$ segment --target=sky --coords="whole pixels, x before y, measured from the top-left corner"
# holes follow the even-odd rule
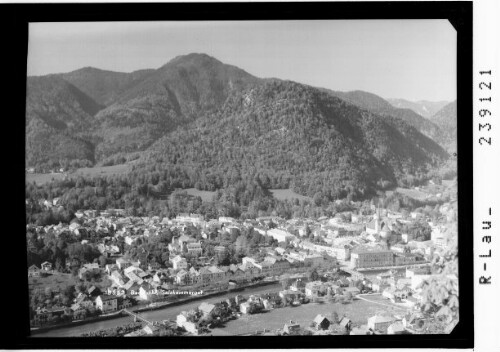
[[[224,22],[208,21],[186,22],[125,22],[31,23],[29,29],[28,76],[67,72],[89,66],[112,71],[129,72],[146,68],[158,68],[177,56],[192,53],[205,53],[225,63],[236,66],[258,77],[265,78],[273,77],[341,91],[360,90],[371,92],[385,98],[401,98],[409,100],[450,101],[456,99],[456,32],[447,20],[305,20],[301,21],[256,21]]]

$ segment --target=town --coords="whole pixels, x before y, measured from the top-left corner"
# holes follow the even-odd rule
[[[239,331],[240,334],[296,335],[307,334],[379,334],[430,333],[429,322],[438,319],[424,312],[426,283],[436,275],[432,267],[436,257],[443,257],[457,237],[457,198],[448,197],[433,207],[422,207],[410,212],[393,210],[377,205],[350,201],[349,210],[338,212],[333,217],[284,219],[277,216],[266,216],[253,219],[237,219],[225,216],[209,219],[199,214],[182,213],[173,218],[155,216],[147,217],[131,216],[121,209],[77,211],[71,223],[45,226],[27,225],[28,269],[32,332],[36,333],[101,320],[127,316],[134,318],[134,323],[123,327],[94,332],[83,336],[160,336],[212,334],[230,327],[240,320],[256,317],[259,327],[252,331]],[[156,321],[143,317],[147,312],[185,303],[200,301],[197,308],[182,312],[175,317]],[[301,310],[303,306],[314,313],[313,305],[321,308],[310,322],[298,322],[292,312]],[[58,198],[39,200],[47,208],[65,208]],[[446,278],[453,287],[457,287],[457,276],[449,273]],[[260,293],[245,295],[245,289],[261,287]],[[446,190],[456,190],[456,183],[451,182]],[[360,304],[380,309],[373,312]],[[214,303],[204,302],[209,296]],[[48,257],[55,259],[39,262]]]

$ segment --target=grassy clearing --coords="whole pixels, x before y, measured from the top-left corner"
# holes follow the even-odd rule
[[[27,172],[26,177],[26,183],[31,183],[35,182],[36,184],[41,185],[56,180],[60,180],[64,178],[64,175],[59,173],[41,174],[36,173],[34,174],[28,174]]]
[[[313,320],[318,314],[322,314],[331,320],[331,315],[335,311],[341,318],[344,314],[352,320],[354,325],[358,325],[367,324],[367,319],[376,314],[403,314],[405,311],[398,307],[383,306],[365,301],[361,300],[356,300],[349,304],[335,303],[322,303],[324,304],[312,303],[307,304],[297,307],[290,307],[275,309],[270,312],[266,313],[251,315],[244,315],[236,320],[228,322],[225,327],[212,330],[213,335],[229,335],[249,333],[266,328],[271,330],[283,328],[284,324],[292,320],[297,322],[303,327],[308,327]],[[381,300],[386,304],[391,304],[386,300]]]
[[[81,168],[72,173],[67,174],[69,177],[76,176],[94,177],[97,176],[109,176],[116,175],[125,174],[131,170],[131,164],[120,164],[122,165],[104,166],[99,166],[88,168]],[[29,183],[35,182],[36,184],[40,185],[51,182],[57,180],[61,180],[65,178],[65,174],[61,173],[57,173],[37,174],[39,173],[31,174],[26,173],[26,182]]]
[[[311,201],[312,200],[310,197],[304,196],[294,192],[293,190],[289,189],[272,189],[270,190],[275,198],[279,200],[290,200],[295,199]]]
[[[396,190],[399,193],[415,199],[418,200],[422,201],[428,198],[429,194],[420,190],[405,188],[398,187]]]
[[[204,191],[193,188],[189,188],[184,190],[190,195],[197,196],[201,197],[202,201],[205,202],[211,202],[216,192],[210,191]]]
[[[121,165],[105,166],[98,166],[90,168],[81,168],[75,171],[72,175],[77,176],[77,175],[93,177],[96,176],[108,176],[115,175],[124,174],[131,170],[131,166],[128,164],[119,164]]]
[[[205,202],[212,202],[214,196],[216,192],[210,191],[205,191],[199,190],[195,188],[189,188],[185,189],[178,189],[178,191],[183,191],[187,192],[187,194],[197,197],[197,196],[201,197],[202,201]],[[168,200],[171,201],[172,193],[168,196]]]
[[[44,291],[47,286],[53,289],[57,289],[62,290],[69,286],[77,284],[79,281],[79,279],[74,277],[68,273],[63,273],[55,272],[55,274],[44,277],[32,277],[28,278],[29,290],[32,292],[36,290]]]

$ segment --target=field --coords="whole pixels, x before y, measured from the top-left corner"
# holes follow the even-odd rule
[[[44,291],[46,287],[51,287],[49,288],[62,290],[68,286],[73,285],[77,283],[79,279],[72,276],[71,274],[55,272],[53,275],[49,275],[45,277],[37,277],[33,278],[33,277],[28,278],[29,287],[29,291],[38,290]]]
[[[296,193],[290,189],[273,189],[269,190],[271,191],[274,197],[275,198],[279,200],[290,200],[294,199],[311,201],[312,200],[310,197],[304,196],[301,195]]]
[[[395,190],[399,193],[415,199],[417,200],[421,200],[422,201],[426,199],[430,196],[429,194],[420,190],[399,187]]]
[[[313,320],[318,314],[322,314],[331,320],[331,315],[335,310],[340,318],[345,314],[355,325],[367,324],[367,319],[372,316],[378,313],[383,314],[404,314],[406,310],[398,307],[390,303],[390,301],[384,299],[379,296],[369,297],[369,299],[375,301],[380,301],[380,304],[369,302],[362,300],[356,300],[349,304],[335,303],[311,303],[296,307],[279,308],[266,313],[251,315],[244,315],[236,320],[228,322],[224,328],[213,329],[212,332],[214,336],[242,334],[254,332],[258,330],[269,329],[273,330],[283,328],[284,324],[292,320],[298,323],[303,327],[308,327]]]
[[[26,176],[26,181],[27,183],[31,183],[35,182],[36,184],[40,185],[56,180],[60,180],[64,178],[64,174],[59,173],[43,174],[37,174],[39,173],[31,174],[27,173]]]
[[[95,176],[106,176],[124,174],[128,172],[131,168],[130,164],[121,164],[119,165],[94,167],[90,168],[81,168],[77,170],[74,173],[70,174],[76,176],[78,175],[94,177]]]
[[[210,191],[205,191],[199,190],[195,188],[188,188],[186,189],[178,189],[178,191],[184,191],[188,193],[187,194],[198,197],[197,196],[201,197],[202,201],[205,202],[212,202],[214,196],[216,192]],[[171,199],[171,193],[168,198],[169,202]]]
[[[202,201],[205,202],[211,202],[216,192],[209,191],[205,191],[199,190],[195,188],[189,188],[184,190],[190,195],[197,196],[201,197]]]
[[[69,177],[74,176],[85,176],[89,177],[102,176],[107,176],[123,174],[127,173],[131,168],[131,164],[120,164],[122,165],[104,166],[98,166],[90,168],[82,168],[78,169],[74,172],[68,174]],[[57,180],[61,180],[65,178],[65,174],[61,173],[53,173],[41,174],[37,173],[33,174],[26,173],[26,182],[30,183],[34,182],[40,185]]]

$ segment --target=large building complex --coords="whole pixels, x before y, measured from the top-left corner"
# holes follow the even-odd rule
[[[372,268],[377,267],[392,266],[394,262],[394,255],[392,251],[388,250],[374,250],[358,249],[351,252],[351,257],[350,268]]]

